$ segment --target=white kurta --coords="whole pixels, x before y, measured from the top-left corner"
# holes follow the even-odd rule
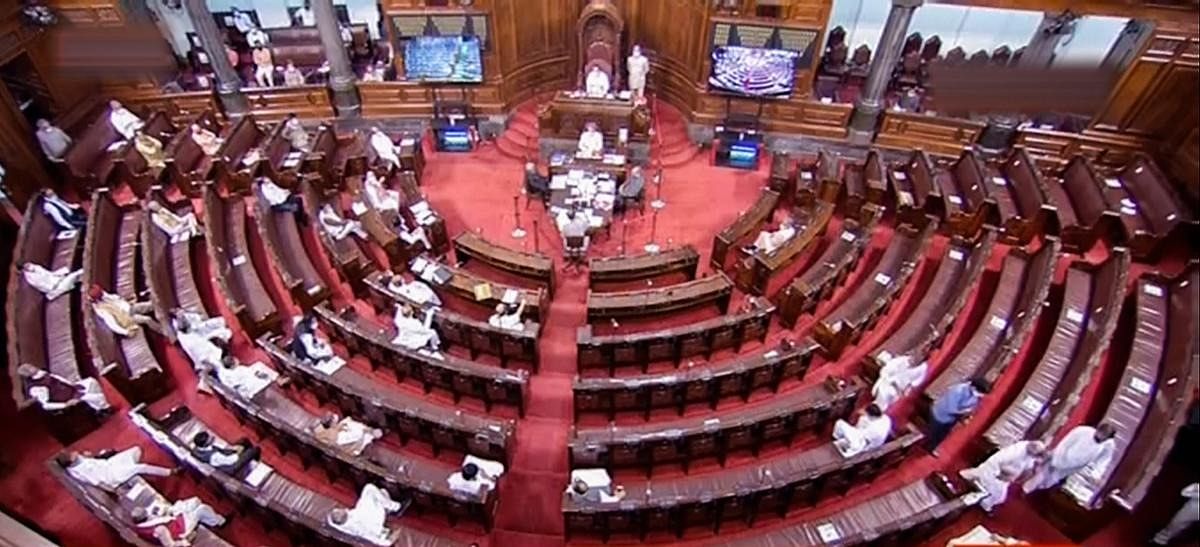
[[[588,73],[585,83],[587,95],[591,97],[604,97],[609,93],[610,87],[610,81],[608,76],[603,70],[593,70]]]
[[[199,231],[198,223],[194,213],[190,212],[183,215],[178,215],[164,208],[151,213],[151,221],[168,235],[172,244],[188,240],[198,235]]]
[[[318,219],[322,227],[329,236],[335,240],[339,241],[344,239],[351,234],[355,234],[364,239],[368,237],[366,233],[363,229],[360,222],[353,220],[347,220],[337,213],[330,204],[325,204],[320,210],[318,214]]]
[[[437,332],[430,327],[433,315],[432,309],[427,311],[424,321],[411,317],[403,315],[401,310],[397,309],[393,321],[397,333],[392,341],[393,344],[410,349],[416,349],[428,346],[436,350],[440,344]]]
[[[245,12],[239,10],[233,17],[234,25],[237,30],[243,34],[248,33],[251,29],[257,28],[252,18]]]
[[[74,382],[56,375],[51,375],[44,371],[40,371],[34,378],[39,379],[48,375],[62,383],[75,386],[84,390],[76,397],[95,411],[102,411],[111,407],[98,381],[94,378],[86,377]],[[28,394],[31,399],[36,400],[43,409],[51,411],[59,410],[68,407],[69,403],[51,401],[49,388],[42,386],[31,387]]]
[[[22,271],[26,283],[42,292],[47,300],[54,300],[60,296],[69,292],[77,286],[82,275],[82,270],[71,271],[65,267],[51,271],[33,262],[26,264]]]
[[[925,361],[916,366],[910,366],[911,360],[906,356],[891,359],[880,369],[879,377],[871,389],[875,404],[885,411],[901,397],[913,389],[917,388],[924,380],[929,366]]]
[[[189,331],[194,334],[210,340],[217,339],[227,342],[231,339],[232,335],[231,330],[227,326],[223,317],[219,316],[208,318],[201,314],[189,311],[183,311],[182,315],[189,325]],[[179,330],[179,325],[173,323],[173,329]]]
[[[79,481],[110,491],[116,490],[119,486],[138,474],[146,474],[158,476],[166,476],[170,474],[170,469],[141,463],[140,459],[142,454],[140,447],[133,446],[108,458],[95,458],[80,456],[78,460],[66,470],[69,475]]]
[[[519,313],[502,314],[496,313],[489,317],[489,324],[494,327],[518,331],[523,330],[524,326]]]
[[[775,231],[766,231],[760,232],[753,246],[767,254],[772,253],[795,235],[796,231],[794,227],[790,225],[784,225]]]
[[[261,363],[255,363],[248,366],[237,365],[229,369],[223,366],[217,367],[216,371],[218,380],[224,385],[232,388],[245,398],[252,398],[268,386],[278,378],[278,374]]]
[[[586,130],[581,133],[578,142],[578,155],[586,157],[598,157],[602,155],[604,146],[603,135],[599,130]]]
[[[355,506],[347,512],[347,519],[345,523],[340,525],[331,522],[332,526],[346,533],[366,540],[377,545],[385,546],[391,544],[390,537],[391,532],[385,525],[387,514],[399,510],[401,505],[390,497],[387,492],[371,484],[366,484],[363,488]]]
[[[302,334],[300,340],[303,345],[308,356],[315,361],[320,361],[334,356],[332,349],[327,343],[312,334]]]
[[[1109,439],[1102,442],[1095,442],[1096,428],[1084,425],[1073,428],[1055,447],[1047,464],[1041,467],[1036,474],[1024,483],[1023,488],[1026,493],[1055,486],[1071,475],[1088,467],[1090,472],[1100,476],[1106,471],[1111,461],[1115,447],[1115,439]]]
[[[639,97],[644,96],[644,90],[646,83],[646,77],[649,71],[649,60],[643,55],[637,54],[628,56],[626,61],[626,65],[629,76],[629,90]]]
[[[46,195],[43,201],[43,213],[49,217],[58,225],[60,229],[74,231],[75,227],[69,220],[70,216],[79,210],[80,206],[75,204],[70,203],[57,196],[52,196]]]
[[[381,432],[349,417],[345,417],[338,423],[338,432],[336,438],[337,445],[355,455],[360,455],[369,444],[381,436]]]
[[[366,197],[368,202],[372,207],[381,212],[386,211],[398,211],[400,206],[400,197],[399,192],[385,188],[382,183],[374,173],[369,171],[364,180],[364,185]]]
[[[836,420],[833,435],[844,457],[852,457],[862,452],[880,447],[886,442],[891,430],[892,423],[890,417],[885,415],[876,418],[863,414],[853,426],[843,420]]]
[[[988,496],[981,501],[981,507],[989,512],[1006,500],[1010,484],[1023,474],[1031,470],[1037,463],[1037,459],[1028,454],[1028,446],[1032,441],[1020,441],[1003,448],[994,454],[977,467],[961,470],[960,475],[964,478],[975,482]]]
[[[180,346],[192,362],[194,367],[198,368],[202,366],[219,367],[223,354],[222,350],[212,342],[210,338],[194,332],[177,332],[177,340]]]
[[[132,317],[132,304],[117,295],[105,292],[101,296],[100,301],[92,304],[94,313],[109,330],[121,336],[131,336],[136,326]],[[133,324],[134,328],[126,327]]]
[[[385,133],[381,132],[375,132],[371,135],[369,143],[381,159],[394,165],[400,168],[400,162],[395,145]]]
[[[128,110],[122,107],[112,111],[109,120],[114,129],[126,139],[130,139],[134,137],[135,132],[144,126],[144,122],[137,116]]]
[[[284,204],[291,196],[291,192],[288,190],[279,186],[269,179],[261,179],[261,191],[268,204],[273,207]]]
[[[478,496],[485,489],[494,489],[494,483],[477,475],[474,480],[468,480],[463,477],[460,470],[450,475],[447,479],[447,484],[453,491],[473,496]]]
[[[420,280],[415,280],[407,282],[397,277],[398,281],[392,281],[388,286],[388,290],[394,294],[401,296],[415,303],[422,305],[426,305],[441,306],[441,300],[429,285]]]

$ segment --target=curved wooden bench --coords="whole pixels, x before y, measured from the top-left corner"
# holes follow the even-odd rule
[[[714,411],[721,398],[738,395],[745,402],[755,390],[765,387],[777,392],[780,383],[787,378],[803,379],[808,369],[817,344],[808,338],[798,344],[787,342],[762,352],[734,358],[723,362],[689,367],[678,371],[630,376],[599,378],[576,377],[573,387],[574,406],[576,419],[582,412],[607,412],[612,420],[618,411],[642,411],[649,420],[650,409],[676,407],[681,416],[688,404],[708,404]]]
[[[83,287],[98,286],[129,301],[136,301],[144,288],[144,281],[139,284],[140,273],[137,268],[141,223],[139,210],[135,207],[121,207],[114,202],[107,191],[94,192],[85,245]],[[111,381],[128,400],[135,403],[152,401],[166,394],[171,388],[171,379],[159,363],[151,347],[146,327],[140,328],[130,336],[118,336],[102,324],[89,303],[83,302],[82,307],[86,337],[95,369]]]
[[[913,152],[908,161],[889,170],[889,179],[897,204],[897,221],[915,226],[923,226],[928,220],[928,213],[940,218],[944,212],[941,202],[941,190],[934,182],[934,174],[932,162],[924,151],[918,150]]]
[[[335,507],[348,508],[344,500],[336,500],[292,481],[277,466],[256,488],[243,480],[220,471],[192,456],[189,448],[191,439],[199,432],[209,432],[218,443],[222,438],[193,415],[187,407],[177,407],[160,418],[149,416],[142,405],[131,410],[130,416],[133,422],[159,446],[170,454],[202,484],[235,500],[240,508],[247,510],[262,520],[266,530],[282,530],[292,541],[303,544],[361,545],[362,539],[345,534],[328,523],[328,515]],[[463,547],[462,543],[431,535],[399,524],[394,517],[386,524],[391,531],[392,545],[411,547]]]
[[[252,114],[246,114],[231,126],[228,134],[215,155],[214,163],[215,181],[231,192],[239,194],[248,192],[264,163],[265,155],[258,161],[248,164],[244,161],[249,151],[259,146],[266,135]]]
[[[883,209],[871,204],[859,206],[860,213],[866,218],[863,225],[848,217],[843,223],[841,235],[827,246],[815,263],[787,285],[775,298],[779,307],[781,323],[789,328],[793,328],[800,315],[813,312],[819,303],[829,297],[837,287],[845,281],[870,242],[872,231]]]
[[[735,246],[738,242],[756,232],[762,224],[770,219],[780,199],[780,193],[764,188],[755,203],[748,209],[740,214],[733,222],[714,237],[710,260],[710,265],[714,271],[724,270],[728,252],[730,248]]]
[[[699,254],[691,244],[663,251],[659,253],[596,258],[589,259],[589,288],[601,283],[633,281],[680,273],[690,280],[695,279],[699,261]]]
[[[882,207],[887,189],[888,180],[884,163],[877,149],[871,148],[861,164],[848,162],[843,166],[842,177],[843,189],[839,201],[842,206],[843,216],[847,218],[855,218],[864,221],[859,215],[864,205],[868,202]]]
[[[306,309],[327,299],[331,292],[325,281],[318,272],[304,242],[303,234],[295,213],[272,210],[262,193],[261,184],[254,184],[256,221],[258,232],[271,258],[272,266],[280,276],[285,286],[300,305]],[[317,222],[317,218],[309,216],[311,222]]]
[[[278,122],[264,140],[262,146],[262,174],[282,187],[294,190],[299,190],[300,172],[307,154],[302,150],[292,150],[291,141],[283,136],[285,122]]]
[[[554,275],[555,269],[552,260],[544,254],[519,251],[508,248],[487,240],[477,233],[470,231],[464,231],[454,238],[453,243],[457,262],[462,265],[473,259],[478,260],[492,267],[510,274],[533,280],[545,286],[552,297],[554,290]]]
[[[990,257],[996,238],[995,232],[986,226],[981,241],[977,244],[955,237],[949,244],[932,281],[914,310],[908,314],[903,323],[881,344],[864,358],[863,374],[868,378],[874,380],[883,364],[893,357],[908,356],[916,363],[921,363],[942,342],[975,286]]]
[[[1121,234],[1121,221],[1119,213],[1108,208],[1101,180],[1091,163],[1085,156],[1075,156],[1066,166],[1059,177],[1050,181],[1047,186],[1048,195],[1055,208],[1064,249],[1070,252],[1082,253],[1092,248],[1100,237],[1107,235],[1117,236]]]
[[[633,425],[614,425],[573,428],[567,449],[572,468],[595,468],[644,467],[648,477],[655,465],[682,461],[685,473],[693,460],[715,456],[723,467],[728,452],[749,449],[756,457],[764,444],[781,440],[790,446],[796,435],[810,430],[821,429],[833,420],[846,418],[850,413],[864,386],[852,380],[839,385],[839,381],[831,377],[825,382],[800,388],[759,403],[720,413]]]
[[[815,156],[802,155],[797,162],[795,205],[802,207],[809,207],[819,200],[831,203],[835,203],[841,188],[842,182],[839,162],[834,155],[824,150],[820,150]]]
[[[445,354],[434,356],[392,344],[392,329],[360,316],[351,307],[339,314],[322,303],[313,309],[332,337],[341,342],[351,351],[368,357],[372,367],[385,366],[393,371],[398,379],[410,378],[422,384],[427,394],[435,386],[452,392],[456,402],[464,395],[482,400],[488,410],[494,402],[514,406],[523,414],[528,390],[528,372],[522,370],[510,371]]]
[[[151,169],[145,157],[137,150],[136,146],[128,145],[113,157],[113,172],[112,179],[118,183],[126,183],[139,196],[145,196],[151,187],[158,184],[162,171]],[[159,140],[164,148],[164,155],[169,155],[171,142],[175,142],[180,132],[171,122],[168,117],[160,112],[146,120],[146,125],[141,129],[144,133]]]
[[[846,347],[860,338],[891,305],[906,285],[912,274],[923,258],[939,222],[931,218],[922,231],[906,225],[900,227],[874,269],[863,282],[866,286],[857,287],[850,296],[814,325],[813,338],[821,344],[823,353],[831,359],[837,359]]]
[[[756,297],[750,297],[737,314],[729,314],[679,327],[660,330],[603,336],[593,336],[591,325],[585,325],[577,329],[577,368],[607,368],[611,376],[617,364],[642,364],[643,372],[651,361],[672,360],[678,365],[683,358],[701,354],[710,356],[713,352],[732,347],[739,351],[745,342],[754,339],[765,340],[774,308],[766,300]]]
[[[228,306],[251,335],[256,336],[266,331],[277,329],[281,321],[280,314],[268,294],[251,258],[246,229],[246,204],[241,196],[222,197],[214,187],[208,186],[204,193],[204,212],[208,254],[221,291]]]
[[[431,444],[436,453],[443,449],[449,449],[507,463],[515,428],[515,422],[461,411],[381,385],[370,375],[356,371],[350,366],[344,366],[332,374],[325,374],[309,364],[296,359],[276,342],[278,338],[268,335],[258,339],[258,343],[279,366],[281,371],[324,403],[334,403],[344,414],[354,416],[378,427],[397,432],[403,441],[415,438]]]
[[[478,321],[448,309],[439,308],[435,314],[433,324],[439,335],[443,344],[454,344],[469,349],[473,359],[479,352],[499,356],[503,367],[510,358],[532,363],[536,373],[539,362],[537,344],[540,328],[536,323],[525,322],[522,331],[495,327],[484,321]],[[378,312],[388,317],[394,312],[396,303],[405,303],[419,310],[421,305],[391,291],[388,287],[390,275],[375,271],[364,280],[368,293],[368,298]]]
[[[265,439],[271,439],[283,453],[295,453],[306,468],[316,464],[323,469],[330,480],[343,479],[357,490],[370,483],[386,490],[396,499],[412,499],[414,511],[446,515],[455,524],[461,517],[480,522],[490,529],[498,496],[494,491],[486,490],[478,496],[463,494],[450,489],[445,479],[459,469],[443,462],[402,453],[380,442],[372,442],[357,456],[318,441],[312,432],[322,417],[289,398],[278,385],[269,385],[249,400],[214,377],[208,380],[220,403],[244,424],[249,424]]]
[[[952,233],[968,238],[973,237],[982,225],[987,212],[989,196],[989,189],[985,186],[982,162],[972,150],[965,150],[955,163],[947,170],[940,170],[934,175],[933,182],[938,187],[942,203],[941,208],[947,229]]]
[[[1186,227],[1190,236],[1195,234],[1196,220],[1193,213],[1175,191],[1171,182],[1152,159],[1139,152],[1130,163],[1117,174],[1116,179],[1121,188],[1114,188],[1111,181],[1106,180],[1110,208],[1120,212],[1125,223],[1129,246],[1136,259],[1150,259],[1155,257],[1161,248],[1162,242],[1173,234],[1177,228],[1182,230]]]
[[[515,291],[518,295],[515,304],[526,303],[522,318],[542,324],[549,304],[545,289],[540,288],[535,290],[525,289],[496,282],[479,276],[468,270],[460,268],[426,257],[427,261],[436,264],[445,271],[449,278],[444,284],[430,283],[439,294],[449,294],[475,304],[490,313],[502,302],[505,294],[509,291]],[[490,288],[490,296],[481,299],[476,297],[475,288],[487,284]]]
[[[350,284],[356,294],[363,295],[365,287],[364,279],[377,270],[375,263],[368,258],[358,242],[358,237],[352,234],[340,240],[335,240],[320,226],[319,213],[324,205],[329,205],[344,219],[350,218],[342,207],[339,193],[328,197],[319,190],[321,176],[313,174],[307,174],[302,177],[300,188],[309,217],[315,223],[317,235],[326,254],[334,266]]]
[[[165,143],[164,149],[166,166],[162,178],[168,184],[173,185],[186,195],[193,198],[200,197],[204,183],[213,180],[215,173],[215,158],[206,154],[191,137],[191,130],[189,126],[178,132],[169,144]],[[206,111],[197,118],[195,123],[226,140],[235,126],[233,124],[223,125],[211,111]]]
[[[191,239],[172,243],[169,236],[153,223],[148,209],[143,213],[141,234],[142,242],[142,262],[157,317],[168,318],[172,309],[178,308],[211,316],[203,301],[197,284],[193,255],[196,250]],[[150,198],[178,214],[192,213],[191,203],[186,200],[170,204],[158,190],[152,190]],[[162,324],[165,334],[174,339],[171,322],[163,320]]]
[[[306,174],[312,172],[322,175],[318,180],[322,184],[317,188],[322,194],[329,195],[345,190],[345,178],[363,176],[366,171],[366,141],[358,132],[344,137],[339,137],[333,127],[327,123],[322,123],[313,136],[310,153],[306,156],[303,170]]]
[[[1055,213],[1053,207],[1048,204],[1044,182],[1040,173],[1025,149],[1020,147],[1013,150],[1006,160],[997,168],[980,163],[984,170],[983,174],[988,179],[982,183],[987,189],[994,213],[989,220],[1000,229],[1002,240],[1007,243],[1024,245],[1043,230],[1047,218]],[[1051,222],[1052,227],[1058,223]]]
[[[770,253],[756,252],[751,256],[744,257],[737,261],[735,280],[738,288],[749,293],[760,296],[766,293],[771,277],[794,261],[823,235],[833,212],[833,204],[825,201],[818,201],[812,210],[807,210],[795,221],[802,224],[802,228],[798,228],[794,236]]]
[[[726,313],[734,284],[722,273],[679,284],[642,290],[599,293],[589,290],[587,298],[587,317],[588,321],[642,316],[675,312],[715,303],[722,314]]]
[[[680,536],[691,526],[706,526],[718,533],[722,521],[740,519],[752,526],[759,516],[771,513],[783,517],[791,507],[812,505],[827,495],[844,493],[851,485],[873,479],[884,470],[899,464],[923,437],[910,426],[896,438],[876,449],[845,459],[829,442],[805,451],[786,453],[780,456],[760,461],[759,465],[730,468],[719,472],[641,482],[623,482],[627,496],[619,503],[600,504],[575,500],[564,492],[562,507],[568,539],[576,533],[598,533],[606,538],[613,533],[636,533],[644,536],[651,530],[670,529]]]
[[[1089,384],[1114,330],[1124,292],[1129,256],[1125,249],[1117,247],[1106,261],[1098,265],[1082,262],[1073,263],[1068,271],[1062,308],[1049,346],[1023,388],[1011,405],[998,417],[983,435],[984,441],[997,449],[1024,439],[1052,439],[1065,422],[1071,409],[1078,404],[1083,391]]]

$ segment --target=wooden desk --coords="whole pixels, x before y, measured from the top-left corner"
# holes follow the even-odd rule
[[[756,202],[746,211],[740,214],[734,222],[719,233],[714,237],[711,258],[711,267],[715,270],[724,270],[728,250],[740,240],[748,236],[770,218],[780,198],[780,193],[764,188]]]
[[[604,134],[606,143],[615,143],[621,128],[628,128],[628,137],[630,142],[647,142],[651,121],[650,111],[647,106],[635,106],[632,101],[613,99],[599,99],[583,97],[573,98],[566,92],[560,92],[538,112],[538,118],[541,137],[565,139],[577,139],[587,122],[596,122]]]
[[[735,278],[739,289],[755,295],[766,295],[770,278],[777,272],[786,267],[823,234],[833,213],[833,206],[830,202],[820,201],[795,221],[803,226],[797,228],[794,236],[770,253],[758,251],[738,261]]]
[[[553,295],[555,269],[552,259],[543,254],[528,253],[511,249],[491,242],[474,232],[465,231],[454,239],[454,244],[456,259],[461,265],[472,259],[476,259],[502,271],[537,281],[546,285],[550,295]]]
[[[681,273],[691,279],[695,279],[700,255],[691,244],[659,253],[601,258],[592,258],[589,262],[589,286],[605,282],[624,282],[661,276],[676,273]]]
[[[734,285],[722,272],[712,276],[676,285],[645,290],[604,293],[597,293],[589,290],[587,302],[588,320],[619,318],[666,313],[691,308],[715,302],[722,314],[726,313]]]

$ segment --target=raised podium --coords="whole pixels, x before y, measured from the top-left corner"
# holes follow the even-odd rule
[[[551,101],[544,105],[539,113],[540,136],[544,138],[577,140],[585,125],[590,122],[596,123],[603,134],[607,145],[615,145],[622,129],[626,129],[628,142],[647,142],[651,122],[649,109],[644,105],[635,105],[632,100],[617,98],[594,98],[571,92],[558,92]]]

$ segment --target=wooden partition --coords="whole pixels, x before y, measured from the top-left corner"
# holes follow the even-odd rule
[[[465,91],[467,100],[476,114],[500,114],[505,110],[499,86],[484,84],[485,85],[450,88],[441,88],[414,82],[360,82],[358,86],[363,116],[369,118],[408,117],[429,117],[433,115],[435,98],[440,97],[462,100],[461,89]]]
[[[334,118],[335,114],[331,100],[331,94],[324,85],[306,85],[294,87],[250,88],[243,89],[252,112],[259,121],[268,122],[280,121],[292,113],[309,120],[325,120]]]
[[[906,112],[888,111],[884,115],[875,142],[882,147],[905,149],[923,149],[930,153],[948,155],[958,155],[975,144],[978,140],[986,124],[978,121]]]

